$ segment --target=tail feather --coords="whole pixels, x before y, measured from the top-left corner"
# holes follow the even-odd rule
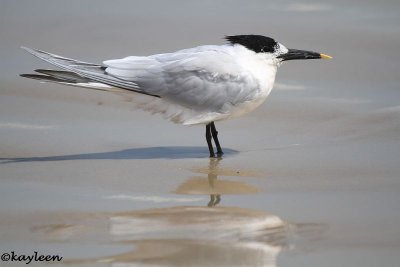
[[[20,74],[21,78],[22,77],[38,80],[42,82],[50,82],[65,85],[90,89],[112,92],[116,93],[131,92],[127,90],[114,87],[104,84],[92,81],[86,78],[77,75],[71,72],[62,71],[54,70],[44,70],[47,72],[52,73],[52,75],[36,74]],[[69,78],[68,79],[69,75],[72,77],[76,76],[75,79]],[[36,70],[37,72],[41,72],[43,70]],[[57,73],[60,72],[60,75]]]
[[[56,83],[62,82],[66,82],[65,80],[50,76],[46,75],[34,74],[20,74],[21,78],[22,77],[33,79],[39,80],[45,82],[58,82]]]
[[[54,82],[90,88],[93,88],[89,83],[94,83],[97,85],[102,84],[103,90],[105,86],[114,87],[139,93],[156,97],[160,97],[160,96],[147,93],[141,90],[137,84],[131,81],[119,79],[105,73],[104,66],[100,65],[76,60],[49,53],[44,51],[23,47],[21,48],[39,58],[64,70],[65,71],[47,70],[40,69],[36,71],[45,75],[31,74],[20,74],[24,77],[46,81]],[[85,82],[89,86],[84,86]]]

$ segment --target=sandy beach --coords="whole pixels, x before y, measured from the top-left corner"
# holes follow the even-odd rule
[[[393,1],[374,2],[342,1],[331,2],[285,1],[276,4],[254,1],[244,4],[239,1],[167,1],[149,1],[138,3],[127,1],[81,1],[65,2],[41,1],[2,1],[0,13],[0,254],[11,253],[22,255],[60,255],[63,259],[59,262],[31,261],[28,266],[111,266],[115,267],[140,266],[333,266],[398,266],[400,243],[400,92],[398,71],[400,67],[400,3]],[[202,126],[177,125],[135,108],[129,99],[110,93],[38,82],[22,78],[18,74],[49,66],[21,50],[19,46],[27,46],[90,62],[133,55],[151,55],[206,44],[222,44],[224,35],[254,33],[273,37],[289,47],[317,51],[333,56],[333,60],[288,62],[279,69],[274,90],[263,105],[246,116],[217,124],[225,154],[222,159],[209,159]],[[25,261],[7,262],[2,258],[1,266],[27,266]]]

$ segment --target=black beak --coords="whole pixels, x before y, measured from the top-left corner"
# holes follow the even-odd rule
[[[316,52],[308,51],[293,49],[289,49],[288,53],[282,54],[277,57],[282,59],[282,61],[292,60],[309,59],[328,59],[333,58],[327,55],[323,54],[321,54]]]

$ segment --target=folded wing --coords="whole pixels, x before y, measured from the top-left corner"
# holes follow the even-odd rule
[[[257,91],[252,89],[258,86],[255,79],[244,70],[233,55],[229,52],[230,47],[218,46],[203,46],[195,48],[183,50],[173,53],[155,55],[148,57],[129,57],[121,59],[105,61],[106,73],[119,79],[137,84],[140,89],[150,94],[158,95],[162,98],[190,109],[223,112],[225,105],[234,105],[252,99]]]

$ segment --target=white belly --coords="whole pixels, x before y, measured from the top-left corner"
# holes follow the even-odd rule
[[[262,104],[264,102],[268,95],[263,95],[254,100],[245,102],[240,104],[236,106],[232,106],[228,117],[224,118],[225,119],[238,117],[248,113],[252,111]]]
[[[229,104],[224,105],[223,109],[219,112],[195,112],[186,120],[182,122],[185,125],[203,124],[207,124],[214,121],[219,121],[237,117],[241,116],[248,113],[252,111],[262,104],[265,100],[269,94],[272,88],[269,90],[263,91],[254,98],[254,99],[240,103],[235,105]]]

